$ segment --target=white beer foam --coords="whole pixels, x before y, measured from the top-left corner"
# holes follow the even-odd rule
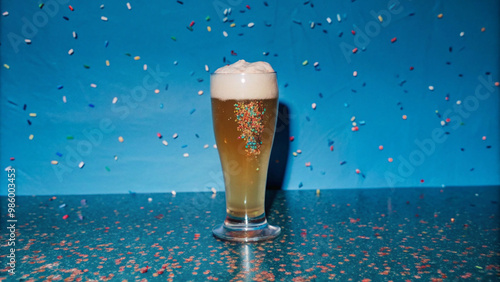
[[[215,71],[215,75],[211,75],[211,97],[223,100],[233,99],[237,100],[250,99],[272,99],[278,97],[278,93],[276,75],[273,68],[266,62],[260,62],[250,63],[240,59],[239,61],[231,65],[225,66],[220,68]]]

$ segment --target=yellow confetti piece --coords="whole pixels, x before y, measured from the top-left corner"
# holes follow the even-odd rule
[[[51,164],[56,165],[58,164],[58,161],[57,160],[53,160],[52,159]]]
[[[29,136],[29,140],[33,140],[34,136],[35,135],[31,134]]]
[[[29,116],[31,117],[35,117],[38,115],[35,113],[30,113]]]
[[[233,23],[229,26],[231,27],[235,27],[236,25],[237,24]]]
[[[211,32],[211,27],[209,26],[207,26],[207,31],[210,32]]]
[[[10,69],[10,66],[7,64],[2,65],[7,69]]]
[[[302,65],[305,66],[308,64],[308,60],[304,60],[306,61],[303,61]]]
[[[443,18],[443,14],[442,13],[437,16],[439,19]]]
[[[134,60],[140,60],[140,56],[136,56],[135,55]]]
[[[119,142],[124,142],[124,138],[121,136],[119,136],[118,139]]]
[[[109,60],[106,60],[106,66],[110,66],[110,64]]]
[[[380,22],[383,22],[383,18],[380,14],[378,17],[378,18]]]

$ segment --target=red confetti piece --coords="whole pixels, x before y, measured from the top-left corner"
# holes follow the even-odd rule
[[[231,51],[231,55],[235,56],[238,54],[232,50]]]
[[[252,8],[248,5],[246,5],[246,8],[249,10]]]
[[[424,179],[422,179],[421,178],[420,183],[424,183]]]
[[[351,33],[354,35],[357,33],[353,30],[351,30]]]
[[[70,5],[69,4],[69,9],[72,11],[74,11],[74,8]]]
[[[361,170],[357,169],[354,171],[358,174],[361,172],[359,171]]]
[[[332,144],[330,147],[330,151],[333,151],[334,150],[334,146]]]
[[[451,120],[450,118],[447,118],[446,121],[447,122],[449,123]]]
[[[11,157],[10,160],[13,161],[16,159],[13,157]]]
[[[351,130],[354,131],[358,131],[359,129],[359,127],[358,126],[354,126],[354,128],[353,126]]]
[[[70,215],[64,215],[62,218],[65,220],[70,217],[68,216]]]
[[[379,146],[379,150],[383,150],[384,147],[381,145]]]
[[[414,67],[412,66],[410,66],[410,71],[414,70]]]
[[[159,133],[157,133],[158,138],[162,138],[162,135]]]
[[[191,27],[196,23],[193,21],[188,25]]]
[[[294,141],[294,136],[290,136],[289,139],[290,141]]]
[[[352,53],[356,53],[358,50],[357,46],[356,49],[355,47],[352,51]]]
[[[392,43],[396,42],[397,38],[395,37],[391,39],[391,43]]]

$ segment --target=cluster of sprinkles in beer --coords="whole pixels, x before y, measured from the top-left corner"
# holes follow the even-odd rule
[[[265,114],[266,110],[263,105],[262,101],[258,101],[241,101],[234,104],[235,121],[237,124],[237,130],[241,133],[238,139],[242,139],[246,142],[245,146],[245,150],[248,156],[256,155],[260,155],[260,147],[262,144],[261,138],[264,127],[263,120],[263,115]]]

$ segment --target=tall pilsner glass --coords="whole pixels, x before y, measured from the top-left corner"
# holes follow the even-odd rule
[[[224,177],[226,197],[226,210],[227,214],[224,223],[214,228],[212,233],[217,237],[224,240],[246,242],[267,240],[274,238],[280,234],[281,228],[267,224],[265,213],[265,192],[269,160],[275,131],[278,108],[278,91],[275,71],[266,73],[215,73],[211,75],[211,94],[212,112],[215,135]]]

